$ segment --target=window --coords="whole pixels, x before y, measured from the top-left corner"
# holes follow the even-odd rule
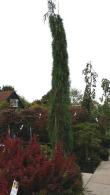
[[[18,107],[18,101],[20,100],[16,99],[10,99],[10,106],[13,107]]]

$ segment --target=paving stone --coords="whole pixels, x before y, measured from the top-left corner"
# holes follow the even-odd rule
[[[110,185],[110,174],[106,173],[108,174],[104,173],[106,174],[100,173],[98,174],[94,174],[93,177],[92,177],[90,182],[94,183],[105,184]]]
[[[110,185],[108,185],[93,183],[89,182],[86,187],[86,190],[89,191],[90,191],[90,193],[86,192],[85,195],[87,194],[87,195],[91,194],[89,195],[110,195]]]
[[[82,173],[83,183],[83,187],[88,183],[90,179],[93,174],[89,173]]]
[[[97,169],[97,171],[101,169],[110,169],[110,161],[102,161]]]
[[[88,181],[87,181],[87,177],[90,177],[88,176],[84,174],[86,176],[84,177],[83,175],[83,177],[86,183],[86,180],[87,182],[86,184],[85,187],[86,189],[84,194],[87,195],[110,195],[110,161],[103,161],[99,166],[92,176],[91,176]]]

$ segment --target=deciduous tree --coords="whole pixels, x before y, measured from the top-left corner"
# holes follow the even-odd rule
[[[86,67],[83,71],[83,73],[85,77],[85,81],[86,85],[83,98],[82,105],[88,112],[90,116],[91,112],[91,111],[94,98],[95,100],[95,96],[96,80],[97,76],[98,76],[96,72],[93,71],[91,63],[87,63]]]

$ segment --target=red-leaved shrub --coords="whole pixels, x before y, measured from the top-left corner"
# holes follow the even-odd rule
[[[81,190],[82,185],[81,182],[80,173],[78,168],[75,162],[74,156],[64,156],[62,147],[61,146],[57,146],[54,154],[51,158],[46,155],[42,154],[40,147],[40,145],[36,140],[36,138],[32,138],[34,139],[27,144],[29,145],[24,145],[22,141],[19,139],[12,139],[7,137],[5,140],[1,140],[0,151],[0,195],[9,195],[10,193],[11,187],[14,179],[19,182],[19,188],[18,195],[24,194],[27,195],[32,195],[33,192],[39,192],[43,191],[46,195],[47,192],[51,193],[55,192],[56,193],[63,192],[68,190],[70,189],[73,191],[78,189],[75,188],[81,188],[77,190]],[[76,182],[77,184],[80,180],[80,187],[77,187]]]
[[[70,110],[72,117],[72,124],[73,126],[79,123],[81,123],[87,121],[88,117],[88,113],[87,112],[83,107],[79,106],[72,106],[70,109]]]

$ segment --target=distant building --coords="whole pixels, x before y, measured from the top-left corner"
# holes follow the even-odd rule
[[[17,95],[15,91],[10,91],[12,90],[8,91],[0,91],[0,103],[1,103],[5,101],[8,103],[9,103],[9,107],[14,108],[24,108],[24,106],[18,95]]]

